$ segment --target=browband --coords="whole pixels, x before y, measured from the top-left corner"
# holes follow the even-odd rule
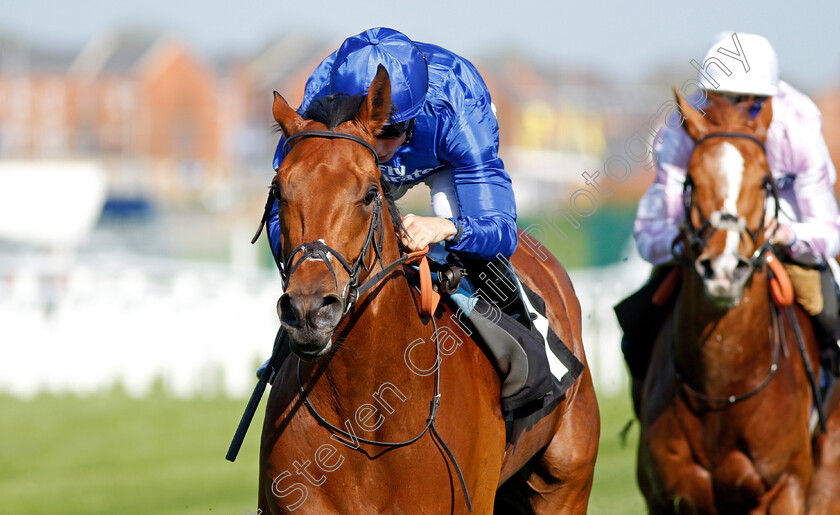
[[[372,145],[360,137],[351,134],[340,132],[317,130],[307,130],[293,134],[287,138],[283,145],[283,153],[284,157],[288,154],[290,142],[294,139],[298,138],[303,139],[311,137],[334,139],[347,139],[365,146],[371,153],[377,166],[379,165],[378,154]]]
[[[747,139],[752,141],[759,145],[763,152],[766,154],[765,144],[757,138],[751,135],[743,133],[725,132],[719,132],[715,133],[708,134],[696,141],[695,146],[699,146],[703,142],[708,139],[719,137],[730,137]]]

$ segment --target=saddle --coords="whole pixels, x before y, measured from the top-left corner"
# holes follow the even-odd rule
[[[584,370],[584,366],[549,326],[544,300],[520,280],[509,262],[460,261],[450,253],[447,265],[431,260],[436,289],[456,313],[454,318],[485,352],[501,379],[501,407],[505,417],[507,446],[515,445],[519,436],[544,416],[548,415],[565,397],[566,392]]]
[[[583,365],[548,325],[543,299],[521,282],[507,262],[468,262],[465,269],[456,264],[438,270],[440,290],[444,293],[443,297],[456,313],[455,317],[484,349],[502,381],[501,392],[502,408],[505,412],[523,416],[538,409],[555,398],[560,399],[583,370]],[[453,277],[461,280],[453,285]]]

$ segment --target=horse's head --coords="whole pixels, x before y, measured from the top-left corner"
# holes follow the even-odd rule
[[[304,120],[276,91],[272,113],[286,139],[286,155],[273,180],[272,188],[280,206],[280,226],[285,265],[283,271],[286,290],[278,302],[277,310],[282,325],[291,337],[292,350],[301,358],[311,362],[329,352],[334,331],[349,305],[356,285],[381,250],[383,227],[391,227],[388,210],[383,210],[383,198],[374,139],[388,120],[391,105],[390,82],[387,72],[381,65],[365,97],[334,96],[314,101]]]
[[[772,115],[771,101],[765,102],[757,116],[751,117],[743,104],[734,105],[721,96],[710,92],[705,117],[699,114],[677,95],[677,101],[686,116],[686,130],[696,144],[688,164],[685,188],[686,216],[682,232],[689,244],[689,254],[694,260],[694,267],[703,282],[706,298],[720,307],[731,307],[737,304],[754,270],[753,256],[763,243],[765,204],[769,195],[775,188],[766,158],[764,143]]]

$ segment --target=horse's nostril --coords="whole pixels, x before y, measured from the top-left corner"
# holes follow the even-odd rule
[[[287,294],[283,294],[278,301],[277,309],[281,322],[286,325],[293,327],[298,327],[303,317],[302,309],[298,303]]]
[[[342,316],[343,306],[342,300],[339,296],[331,294],[324,297],[321,301],[320,305],[312,308],[307,316],[309,324],[320,329],[327,329],[336,325]]]
[[[712,266],[711,258],[702,258],[697,261],[696,266],[697,272],[701,278],[706,279],[710,279],[714,277],[714,272]]]
[[[743,279],[751,273],[753,269],[753,265],[747,260],[739,258],[733,275],[735,279]]]

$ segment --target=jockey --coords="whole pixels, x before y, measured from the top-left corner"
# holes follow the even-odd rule
[[[332,94],[366,94],[380,64],[384,65],[390,75],[393,107],[390,122],[375,140],[383,179],[394,186],[391,190],[398,195],[417,183],[424,182],[431,188],[433,217],[426,217],[408,214],[403,219],[407,234],[403,242],[410,251],[419,250],[430,244],[443,242],[447,250],[469,259],[487,261],[511,257],[517,245],[516,210],[511,180],[498,155],[498,125],[487,87],[473,65],[465,59],[438,46],[413,41],[398,31],[387,28],[373,28],[344,41],[340,48],[322,61],[308,79],[299,112],[302,116],[313,99]],[[268,224],[269,239],[275,259],[281,260],[278,206],[276,200]],[[278,169],[283,158],[281,138],[274,159],[274,169]]]
[[[779,222],[770,222],[765,234],[782,260],[820,271],[819,287],[814,273],[813,286],[804,295],[819,296],[822,289],[822,301],[814,304],[823,308],[811,311],[822,348],[822,360],[825,365],[837,357],[837,295],[826,261],[840,253],[840,215],[834,195],[836,172],[823,137],[821,114],[810,98],[778,78],[778,61],[775,51],[766,39],[758,35],[722,33],[716,38],[704,59],[704,70],[700,71],[698,79],[707,92],[717,92],[737,102],[753,97],[751,113],[755,117],[764,101],[772,102],[773,117],[767,133],[765,145],[768,165],[779,189]],[[672,244],[679,232],[679,225],[684,216],[683,190],[688,162],[694,147],[694,141],[682,127],[673,128],[662,127],[656,138],[657,166],[656,178],[639,203],[634,229],[639,255],[655,266],[648,284],[626,301],[636,311],[647,311],[649,318],[665,316],[663,309],[656,316],[649,300],[665,276],[662,265],[673,263]],[[633,334],[626,326],[622,349],[634,380],[643,380],[655,334]],[[737,61],[730,69],[722,67],[721,57],[732,54],[733,43],[746,66]],[[648,327],[658,331],[659,324],[647,323]],[[828,368],[837,373],[836,362]]]
[[[414,185],[424,182],[430,187],[433,216],[405,215],[402,220],[405,230],[401,243],[412,252],[430,246],[441,253],[439,261],[448,260],[466,269],[470,280],[462,280],[460,297],[472,296],[480,289],[483,298],[530,329],[531,322],[508,260],[517,247],[516,209],[511,180],[498,156],[499,130],[494,108],[487,87],[475,67],[467,60],[439,46],[413,41],[398,31],[387,28],[373,28],[345,40],[339,49],[325,58],[316,68],[306,83],[303,100],[298,112],[303,116],[314,99],[336,94],[357,95],[366,94],[381,63],[390,76],[392,109],[390,120],[375,139],[374,146],[378,154],[383,181],[397,198]],[[278,204],[275,199],[268,220],[268,237],[278,268],[283,262]],[[283,158],[284,138],[280,139],[274,158],[274,170],[279,169]]]

